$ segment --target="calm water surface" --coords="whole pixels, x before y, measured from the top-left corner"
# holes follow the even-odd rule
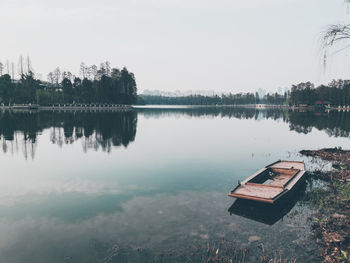
[[[0,216],[0,262],[127,262],[180,262],[197,247],[215,243],[222,239],[233,240],[238,248],[249,248],[248,262],[257,262],[260,251],[260,242],[271,253],[278,252],[285,256],[297,256],[302,262],[317,262],[318,249],[310,231],[310,221],[306,219],[314,212],[313,208],[299,201],[281,218],[271,225],[229,213],[228,210],[235,200],[226,196],[238,181],[242,180],[264,166],[279,159],[305,160],[311,168],[311,162],[298,155],[299,150],[339,146],[350,148],[349,132],[350,128],[350,113],[326,113],[242,110],[230,109],[181,108],[177,109],[139,109],[134,111],[109,113],[69,112],[0,112],[1,153]],[[311,191],[313,185],[309,181],[303,191]]]

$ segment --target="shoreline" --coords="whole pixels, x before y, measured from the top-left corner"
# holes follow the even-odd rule
[[[316,242],[322,246],[322,257],[326,263],[350,262],[350,151],[339,148],[326,148],[318,150],[306,150],[300,151],[300,154],[309,157],[319,159],[330,162],[333,169],[329,171],[323,171],[319,170],[310,173],[310,176],[320,180],[326,182],[327,188],[321,188],[316,191],[314,197],[310,200],[317,208],[317,212],[310,217],[314,234],[316,239]]]
[[[2,106],[1,105],[0,110],[19,111],[126,111],[134,109],[135,108],[131,105],[113,105],[93,106],[85,104],[81,104],[83,105],[75,106],[70,105],[68,106],[65,105],[61,106],[62,105],[54,106],[50,106],[28,105],[20,105],[6,106]]]
[[[247,104],[225,105],[175,105],[171,104],[151,105],[134,105],[110,104],[112,105],[104,104],[100,105],[92,104],[87,104],[69,105],[63,104],[61,105],[43,106],[35,104],[16,104],[9,106],[0,106],[0,110],[45,110],[43,111],[52,110],[56,111],[59,110],[66,110],[73,111],[77,110],[102,111],[114,111],[135,109],[160,108],[158,109],[184,108],[182,109],[191,108],[235,108],[258,109],[264,110],[267,109],[293,110],[316,111],[314,110],[333,111],[350,111],[350,107],[329,107],[303,106],[275,105],[269,104]]]
[[[224,105],[190,105],[170,104],[148,104],[144,105],[133,105],[133,107],[138,108],[192,108],[196,107],[201,108],[236,108],[259,109],[271,109],[294,110],[299,110],[312,111],[316,110],[333,111],[350,111],[350,107],[328,107],[306,106],[295,106],[283,105],[261,104],[246,104]]]

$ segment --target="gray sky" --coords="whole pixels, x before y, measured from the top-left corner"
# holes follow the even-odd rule
[[[46,76],[48,72],[59,66],[77,73],[81,60],[90,65],[107,60],[117,67],[127,66],[129,70],[135,73],[139,90],[154,89],[167,91],[180,90],[209,90],[238,92],[254,91],[260,88],[273,91],[280,87],[287,87],[294,83],[310,80],[317,84],[329,82],[333,78],[350,78],[350,50],[333,56],[329,59],[326,72],[323,71],[320,47],[320,35],[328,24],[350,22],[349,8],[343,0],[157,0],[0,0],[0,22],[1,28],[0,61],[11,60],[17,62],[20,54],[30,55],[35,71]]]

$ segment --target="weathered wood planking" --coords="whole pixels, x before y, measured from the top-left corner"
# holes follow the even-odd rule
[[[229,196],[244,199],[252,200],[269,203],[273,203],[293,188],[302,178],[305,173],[305,166],[303,162],[285,161],[279,161],[267,166],[246,179],[233,190],[229,194]]]

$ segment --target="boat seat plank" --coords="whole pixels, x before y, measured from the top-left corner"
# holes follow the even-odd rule
[[[244,184],[249,186],[252,185],[250,186],[263,187],[272,187],[279,188],[283,188],[283,186],[270,184],[263,184],[253,183],[247,182],[249,183]]]
[[[272,199],[283,191],[283,189],[278,187],[261,187],[261,185],[257,185],[247,184],[246,185],[242,185],[238,188],[236,189],[235,193],[239,195],[241,195],[257,197],[269,199]]]
[[[271,165],[273,166],[269,166],[270,168],[274,168],[291,169],[304,170],[305,168],[305,166],[303,162],[293,162],[283,161],[278,163]]]

